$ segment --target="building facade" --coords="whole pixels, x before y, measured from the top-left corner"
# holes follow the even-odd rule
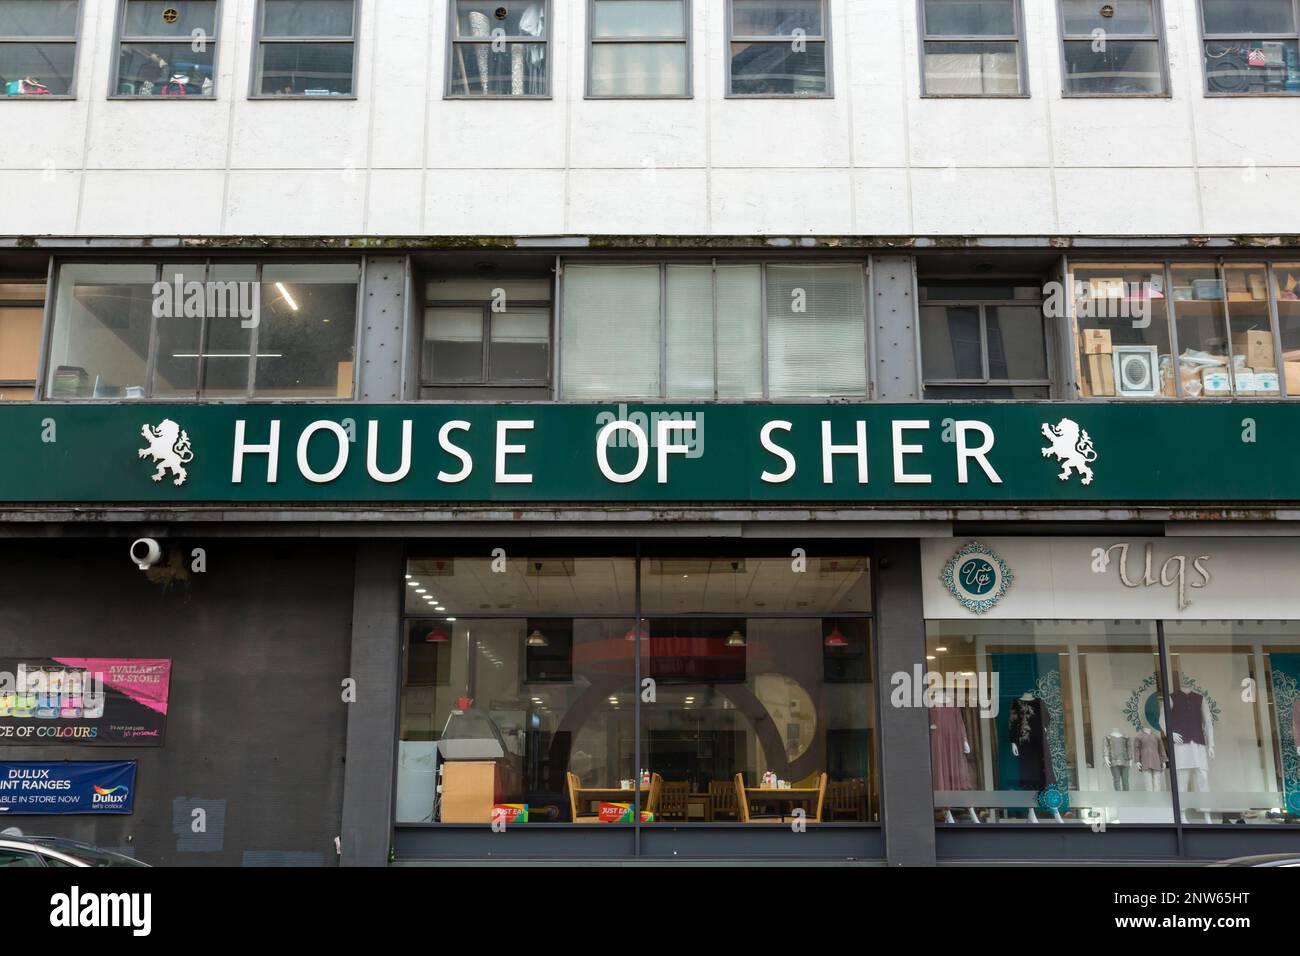
[[[975,860],[1202,860],[1284,848],[1300,839],[1300,602],[1290,585],[1300,560],[1300,161],[1300,3],[1274,0],[0,0],[0,539],[0,812],[26,831],[78,837],[162,864],[333,865],[536,859],[788,859],[930,864]],[[130,799],[97,782],[83,804],[39,781],[114,772]]]

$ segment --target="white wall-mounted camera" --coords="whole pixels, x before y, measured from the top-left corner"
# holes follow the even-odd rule
[[[142,570],[148,569],[158,563],[162,555],[161,548],[157,540],[148,537],[136,539],[130,547],[130,555],[133,562]]]

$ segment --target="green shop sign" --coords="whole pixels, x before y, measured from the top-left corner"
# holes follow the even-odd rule
[[[632,405],[560,404],[28,404],[0,407],[0,501],[11,503],[391,502],[431,504],[561,502],[1275,502],[1300,500],[1300,406],[1283,403],[1115,403]]]

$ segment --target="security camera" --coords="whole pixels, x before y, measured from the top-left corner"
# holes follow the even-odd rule
[[[154,538],[140,538],[133,542],[130,549],[130,554],[133,562],[142,570],[149,568],[158,563],[162,554],[159,543]]]

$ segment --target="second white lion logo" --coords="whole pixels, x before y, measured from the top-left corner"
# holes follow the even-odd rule
[[[1063,418],[1055,425],[1046,422],[1042,426],[1042,433],[1049,443],[1048,447],[1042,449],[1043,458],[1055,457],[1063,466],[1058,478],[1063,481],[1068,480],[1073,472],[1079,473],[1083,485],[1092,484],[1095,475],[1090,465],[1099,458],[1088,432],[1071,419]]]

